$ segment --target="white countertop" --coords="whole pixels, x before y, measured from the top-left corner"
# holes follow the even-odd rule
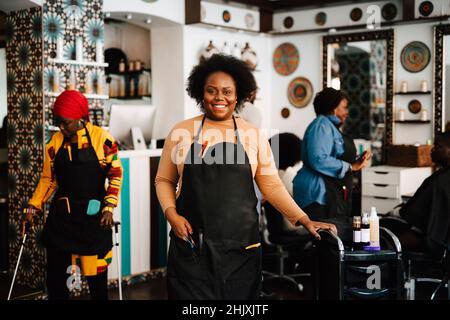
[[[147,149],[145,150],[119,150],[119,157],[122,158],[145,157],[157,157],[161,156],[162,150],[163,149]]]

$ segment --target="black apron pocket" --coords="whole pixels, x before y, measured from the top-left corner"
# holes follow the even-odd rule
[[[199,254],[198,248],[192,248],[188,242],[178,238],[171,230],[170,235],[171,239],[170,241],[168,262],[168,276],[186,278],[204,280],[210,280],[211,276],[207,270],[211,270],[207,266],[207,256]]]
[[[260,242],[248,242],[244,243],[235,241],[225,241],[226,244],[222,253],[222,275],[224,280],[223,293],[225,299],[233,299],[240,300],[257,299],[261,288],[261,263],[262,251]]]

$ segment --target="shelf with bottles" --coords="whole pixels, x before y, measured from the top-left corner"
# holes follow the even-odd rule
[[[59,127],[57,126],[51,125],[47,125],[45,128],[45,130],[51,132],[55,132],[60,131]],[[109,131],[109,126],[102,126],[100,127],[104,129],[104,130]]]
[[[111,96],[110,99],[127,100],[137,100],[135,99],[150,100],[152,97],[152,95],[139,95],[137,96]]]
[[[429,95],[433,92],[429,91],[408,91],[404,92],[395,92],[395,95]]]
[[[428,120],[413,119],[411,120],[397,120],[393,121],[396,123],[407,124],[428,124],[432,121]]]
[[[138,70],[128,70],[120,72],[114,72],[106,73],[106,76],[112,75],[121,76],[128,76],[133,77],[131,76],[136,76],[140,75],[145,72],[151,73],[151,69],[142,69]]]
[[[149,69],[143,69],[145,70],[134,71],[127,71],[116,73],[112,73],[106,74],[106,81],[109,86],[109,93],[111,98],[122,99],[139,99],[145,97],[151,97],[151,73]]]
[[[55,59],[49,58],[48,61],[50,63],[60,64],[79,65],[91,66],[98,67],[108,67],[108,63],[103,63],[92,61],[82,61],[63,59]]]
[[[108,99],[111,98],[107,95],[93,94],[89,94],[83,93],[86,98],[91,99]],[[61,92],[52,92],[46,91],[45,90],[44,95],[52,97],[57,97],[59,96]]]

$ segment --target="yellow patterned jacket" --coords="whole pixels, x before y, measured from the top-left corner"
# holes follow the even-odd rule
[[[78,149],[87,148],[89,145],[85,130],[87,129],[91,138],[92,144],[95,151],[101,167],[105,170],[108,181],[107,191],[103,201],[105,205],[109,204],[116,207],[118,203],[118,199],[122,182],[122,168],[120,160],[118,156],[118,148],[112,136],[103,129],[88,122],[85,129],[78,130]],[[32,197],[29,202],[29,204],[41,210],[44,203],[48,201],[58,188],[54,170],[54,163],[55,157],[60,147],[68,148],[69,156],[71,147],[70,143],[63,143],[64,137],[61,132],[56,132],[45,148],[44,165],[38,185]],[[73,262],[80,265],[83,275],[89,276],[105,271],[113,256],[111,251],[105,257],[72,255]]]

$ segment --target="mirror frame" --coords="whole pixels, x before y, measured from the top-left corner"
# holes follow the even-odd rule
[[[386,159],[386,154],[387,146],[393,144],[393,103],[394,61],[394,29],[387,29],[385,30],[380,30],[341,34],[335,34],[323,36],[322,43],[322,83],[324,88],[328,85],[327,81],[328,69],[328,45],[335,43],[343,43],[363,41],[383,40],[387,41],[386,63],[387,67],[386,74],[386,99],[385,122],[385,132],[383,158]]]
[[[436,25],[434,28],[434,106],[433,115],[434,119],[433,128],[434,136],[435,136],[444,131],[445,126],[445,122],[444,117],[445,110],[443,110],[443,102],[445,95],[443,91],[444,79],[445,75],[443,70],[444,56],[444,35],[450,35],[450,23],[445,25]]]

